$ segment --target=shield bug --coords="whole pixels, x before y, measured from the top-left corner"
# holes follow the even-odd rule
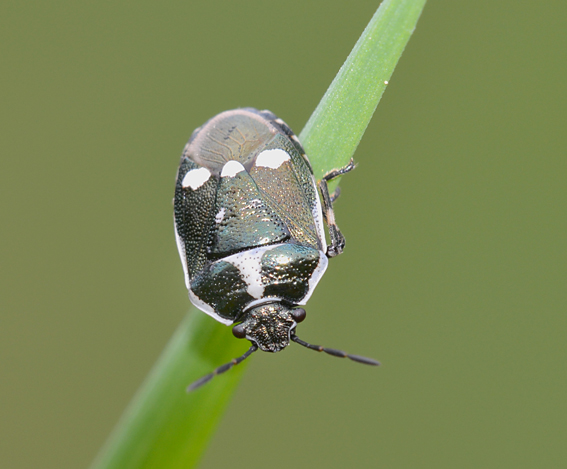
[[[345,240],[336,224],[332,204],[334,198],[329,194],[327,182],[355,168],[353,163],[325,175],[317,186],[309,161],[299,140],[285,123],[270,112],[247,108],[227,111],[216,116],[194,131],[182,154],[177,176],[174,204],[174,215],[176,238],[191,303],[221,323],[233,326],[234,337],[248,339],[252,345],[245,354],[218,368],[189,386],[189,391],[201,386],[217,375],[228,370],[257,350],[276,353],[289,345],[290,340],[313,350],[371,365],[379,365],[375,360],[307,343],[298,338],[295,331],[296,325],[305,319],[305,310],[297,306],[305,305],[325,271],[330,258],[338,255],[343,251]],[[330,246],[325,241],[324,222],[329,227]]]

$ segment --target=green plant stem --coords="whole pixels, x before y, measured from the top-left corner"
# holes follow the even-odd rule
[[[154,367],[130,404],[92,466],[92,469],[193,468],[200,458],[246,366],[246,362],[190,394],[185,393],[186,386],[218,366],[243,353],[248,347],[248,343],[233,338],[230,329],[194,309],[181,324]],[[421,13],[426,0],[385,0],[370,22],[300,135],[311,161],[317,178],[332,169],[344,166],[354,153]]]
[[[353,155],[364,133],[408,41],[415,28],[418,19],[425,4],[425,0],[385,0],[381,5],[367,26],[300,134],[300,139],[312,163],[316,178],[320,179],[329,170],[345,166]]]
[[[221,377],[213,380],[204,387],[191,393],[184,392],[187,386],[216,367],[243,353],[249,346],[248,342],[236,340],[231,334],[231,330],[193,307],[191,312],[184,318],[141,387],[129,405],[91,468],[126,468],[183,468],[194,467],[205,448],[240,378],[246,361]]]

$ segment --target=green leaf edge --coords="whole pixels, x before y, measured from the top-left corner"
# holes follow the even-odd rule
[[[154,468],[167,469],[196,467],[246,367],[247,361],[190,394],[185,393],[186,386],[214,368],[241,354],[248,348],[248,344],[235,339],[228,328],[193,308],[181,323],[155,365],[127,408],[92,465],[90,469],[127,469]],[[354,153],[371,118],[425,5],[425,0],[385,0],[378,9],[300,134],[300,138],[310,159],[317,179],[329,171],[346,165]]]

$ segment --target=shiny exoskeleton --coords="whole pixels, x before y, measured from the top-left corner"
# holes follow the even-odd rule
[[[295,337],[295,326],[305,318],[305,310],[296,306],[305,305],[327,267],[328,259],[341,253],[344,247],[344,239],[336,224],[326,182],[353,169],[353,164],[327,174],[317,185],[308,159],[298,139],[283,121],[270,112],[247,108],[227,111],[215,116],[194,132],[183,152],[178,170],[174,203],[176,238],[191,302],[201,310],[227,325],[235,324],[232,331],[236,337],[249,339],[252,347],[246,354],[221,367],[189,387],[194,389],[241,361],[259,348],[264,351],[275,352],[282,350],[293,340],[305,346],[368,364],[378,365],[377,361],[309,344]],[[325,241],[324,222],[329,226],[330,246]]]

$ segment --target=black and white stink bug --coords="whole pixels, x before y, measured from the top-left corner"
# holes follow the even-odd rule
[[[295,335],[295,326],[306,318],[305,310],[296,306],[306,304],[327,267],[328,259],[342,253],[345,241],[335,222],[331,198],[327,186],[328,181],[353,169],[354,163],[325,175],[319,183],[320,199],[310,163],[298,139],[284,122],[268,111],[247,108],[222,112],[195,130],[183,152],[177,176],[174,209],[176,238],[191,303],[223,324],[236,324],[232,329],[235,337],[248,339],[252,345],[247,352],[189,386],[189,391],[203,385],[215,376],[232,368],[258,349],[269,352],[277,352],[288,346],[291,340],[311,349],[371,365],[379,365],[375,360],[306,343]],[[328,226],[331,243],[327,246],[323,224],[324,220]]]

